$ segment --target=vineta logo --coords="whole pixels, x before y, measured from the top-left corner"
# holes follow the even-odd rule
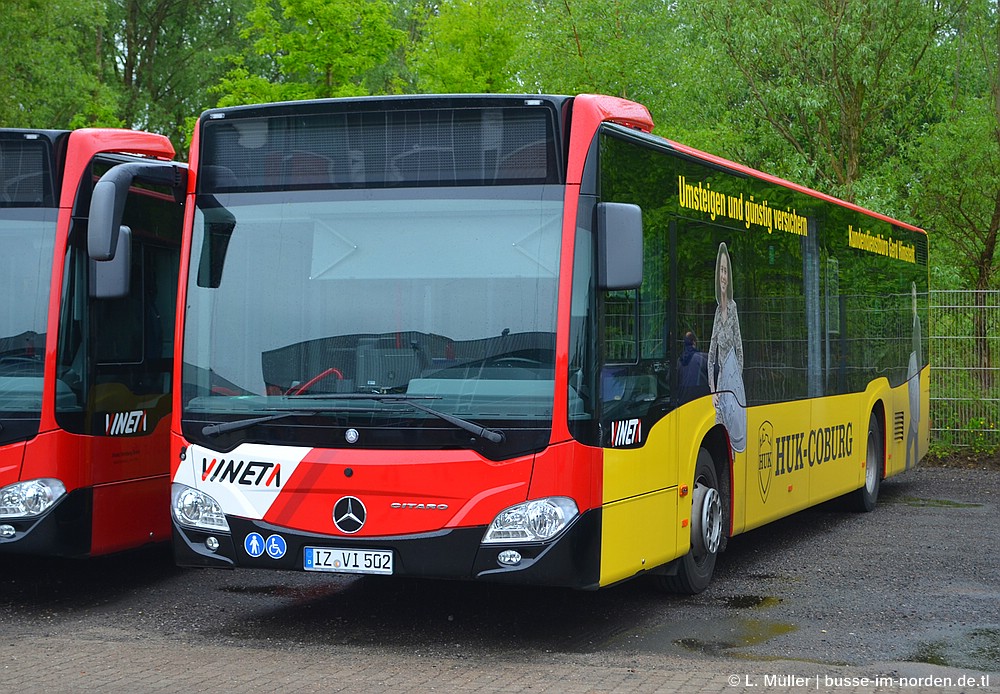
[[[640,419],[629,419],[631,420],[611,421],[611,447],[629,446],[641,442],[642,436],[642,423]]]
[[[109,436],[129,435],[147,431],[147,416],[146,411],[142,410],[112,413],[105,414],[105,433]]]
[[[216,459],[203,458],[202,467],[202,481],[207,481],[242,485],[243,486],[273,488],[277,489],[281,487],[281,464],[272,462]]]

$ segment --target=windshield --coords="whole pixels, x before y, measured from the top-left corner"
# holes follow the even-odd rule
[[[345,437],[331,434],[330,427],[362,430],[357,446],[441,447],[443,431],[454,441],[456,427],[438,415],[442,413],[512,432],[529,432],[535,448],[547,443],[553,401],[557,279],[563,194],[558,186],[526,186],[202,195],[196,213],[185,325],[183,398],[185,435],[217,448],[248,440],[331,446],[344,445]],[[294,415],[264,420],[228,434],[228,441],[203,439],[206,424],[257,417],[290,409]]]
[[[49,296],[52,269],[57,210],[41,208],[15,209],[7,208],[0,210],[0,296],[0,444],[27,438],[37,433],[41,407]]]

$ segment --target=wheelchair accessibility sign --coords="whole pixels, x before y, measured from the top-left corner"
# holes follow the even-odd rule
[[[261,556],[266,552],[269,557],[276,560],[282,558],[285,554],[287,550],[287,545],[285,539],[279,535],[271,535],[265,540],[261,534],[256,532],[252,532],[245,537],[244,544],[244,548],[246,552],[250,557],[257,558]]]

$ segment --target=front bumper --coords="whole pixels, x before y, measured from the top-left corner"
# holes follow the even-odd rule
[[[461,528],[409,536],[364,538],[304,534],[258,521],[228,516],[231,533],[207,532],[173,524],[174,555],[178,565],[190,567],[255,568],[304,571],[304,546],[352,549],[392,550],[395,576],[494,581],[510,583],[592,589],[599,586],[601,521],[601,510],[591,510],[582,514],[562,533],[553,540],[542,543],[481,544],[486,527]],[[254,532],[265,538],[278,534],[286,550],[280,558],[274,559],[265,553],[255,558],[244,550],[244,539]],[[517,565],[507,567],[496,560],[501,551],[514,549],[523,557]],[[209,536],[219,540],[219,547],[213,552],[205,546]]]
[[[13,526],[16,531],[12,538],[0,538],[0,553],[60,557],[85,557],[91,552],[91,540],[93,493],[92,488],[80,488],[66,494],[41,516],[28,519],[0,519],[0,524]]]

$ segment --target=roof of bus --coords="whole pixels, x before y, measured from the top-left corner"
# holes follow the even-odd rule
[[[602,120],[615,122],[634,130],[642,131],[645,136],[658,139],[677,152],[713,165],[791,189],[821,200],[847,208],[910,230],[927,234],[921,228],[810,188],[697,149],[645,131],[653,122],[640,117],[648,112],[642,104],[622,98],[591,94],[573,96],[544,94],[419,94],[349,97],[244,105],[206,110],[200,120],[223,118],[230,114],[249,116],[260,109],[278,112],[318,108],[336,103],[357,105],[376,104],[386,105],[421,102],[428,106],[436,103],[442,105],[459,102],[474,103],[525,101],[545,101],[558,108],[569,102],[583,102],[599,112]]]
[[[533,94],[505,94],[463,93],[456,94],[376,95],[372,96],[342,97],[240,105],[208,109],[201,116],[202,120],[224,117],[229,114],[249,115],[258,110],[280,111],[311,109],[333,104],[348,105],[359,105],[370,104],[389,105],[423,101],[423,105],[430,106],[434,103],[445,104],[460,102],[477,103],[526,101],[549,102],[557,107],[575,97],[563,95]]]
[[[17,128],[5,128],[0,128],[0,135],[12,134],[16,135],[39,136],[44,136],[50,139],[54,139],[60,135],[70,132],[69,130],[53,129],[39,129]]]

